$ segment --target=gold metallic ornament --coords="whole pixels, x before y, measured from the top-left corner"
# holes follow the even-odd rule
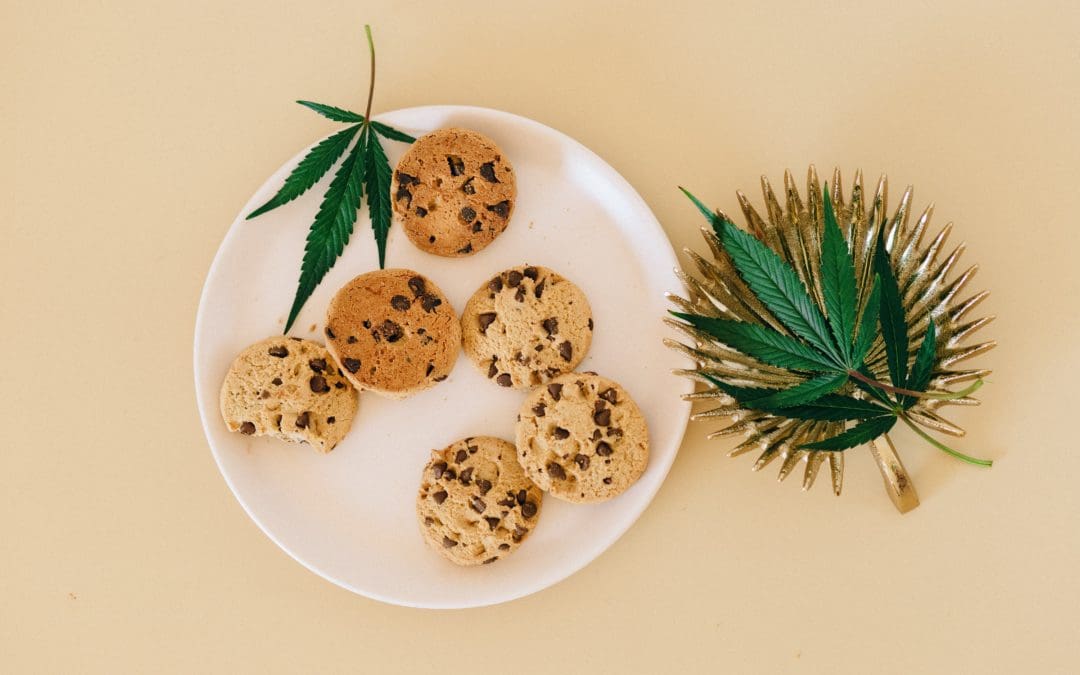
[[[986,377],[990,370],[961,368],[956,366],[996,346],[994,340],[969,344],[969,338],[994,318],[970,316],[988,291],[961,296],[977,269],[975,264],[958,273],[958,262],[966,247],[962,242],[945,254],[952,223],[930,235],[931,204],[911,223],[913,187],[907,186],[892,217],[887,214],[887,179],[883,174],[870,201],[864,197],[861,171],[855,174],[849,199],[846,203],[838,169],[833,174],[831,196],[837,219],[854,259],[861,314],[872,288],[874,245],[883,229],[886,247],[900,289],[908,327],[909,367],[919,349],[932,317],[938,334],[932,378],[926,394],[950,394],[946,387]],[[727,419],[731,423],[708,437],[743,436],[743,440],[728,454],[732,457],[758,451],[755,472],[778,459],[780,482],[802,465],[804,491],[812,487],[823,464],[828,464],[834,494],[841,494],[845,451],[807,450],[800,446],[836,435],[844,430],[845,423],[793,419],[774,413],[742,408],[737,401],[708,382],[706,375],[743,387],[788,388],[805,380],[795,372],[762,363],[731,348],[705,332],[670,318],[667,323],[688,335],[693,344],[667,340],[667,345],[688,355],[696,364],[696,369],[675,371],[704,383],[706,387],[685,397],[690,400],[715,402],[716,407],[694,414],[692,420]],[[789,172],[785,172],[783,206],[765,177],[761,178],[766,218],[761,216],[742,192],[736,193],[750,231],[791,266],[824,313],[825,309],[820,268],[821,243],[824,230],[823,192],[814,166],[809,167],[805,202]],[[688,290],[688,297],[668,296],[682,312],[762,324],[785,334],[789,332],[749,290],[711,229],[701,228],[713,255],[711,260],[690,250],[684,251],[698,272],[697,276],[678,271]],[[920,504],[914,487],[887,433],[867,443],[881,471],[889,497],[903,514]],[[978,405],[979,401],[971,396],[947,399],[922,398],[906,413],[912,422],[943,434],[963,436],[965,431],[938,413],[948,405]],[[865,362],[876,380],[889,381],[885,345],[879,334]],[[850,383],[841,391],[852,393]]]

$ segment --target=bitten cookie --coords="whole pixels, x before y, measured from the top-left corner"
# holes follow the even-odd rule
[[[457,358],[461,340],[459,323],[453,309],[440,289],[430,279],[407,269],[388,269],[360,275],[339,289],[330,303],[325,324],[328,349],[355,387],[393,398],[402,398],[432,386],[448,377]]]
[[[506,227],[513,211],[516,195],[516,184],[512,166],[492,140],[477,132],[458,128],[447,128],[425,135],[414,142],[399,162],[393,177],[392,190],[394,210],[402,217],[404,229],[411,241],[422,250],[438,255],[455,257],[469,255],[487,247]]]
[[[421,531],[428,544],[445,558],[460,565],[490,564],[513,552],[535,527],[539,518],[543,495],[539,488],[527,478],[515,458],[515,448],[511,443],[494,437],[472,437],[457,442],[442,450],[434,451],[423,472],[416,507]]]
[[[273,337],[251,345],[237,356],[227,374],[220,393],[220,407],[224,421],[230,430],[247,435],[266,435],[292,442],[306,442],[323,453],[333,449],[349,430],[358,407],[357,393],[334,363],[326,349],[318,343],[297,338]]]
[[[491,279],[469,299],[462,316],[462,333],[466,354],[492,381],[504,387],[527,388],[541,384],[575,368],[584,357],[591,343],[593,324],[590,306],[584,294],[571,282],[547,268],[536,266],[523,266],[508,270]]]
[[[570,373],[534,390],[527,398],[519,413],[516,434],[518,458],[527,475],[543,489],[556,497],[572,502],[600,502],[621,494],[641,476],[647,466],[649,454],[647,426],[639,408],[619,384],[593,373]]]

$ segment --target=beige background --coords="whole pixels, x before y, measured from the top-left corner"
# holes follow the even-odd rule
[[[1080,452],[1075,439],[1080,280],[1075,261],[1080,207],[1080,14],[1073,2],[649,3],[503,3],[499,6],[398,1],[374,3],[139,2],[3,3],[0,13],[0,401],[5,429],[0,450],[0,669],[9,672],[637,672],[961,673],[1074,672],[1080,653]],[[290,102],[300,96],[360,108],[367,82],[361,23],[375,25],[380,61],[376,110],[432,103],[472,104],[509,110],[552,125],[587,144],[624,174],[652,206],[677,247],[701,247],[697,216],[674,188],[680,182],[733,213],[737,187],[755,196],[762,171],[778,182],[785,167],[890,172],[894,196],[913,182],[919,209],[933,198],[939,225],[952,219],[981,269],[976,282],[995,291],[984,307],[1001,318],[985,333],[1002,344],[980,362],[996,369],[980,407],[953,415],[971,431],[960,447],[999,460],[991,471],[961,465],[902,432],[897,439],[924,503],[904,518],[895,513],[866,452],[850,452],[844,497],[775,482],[775,469],[751,475],[749,458],[727,460],[725,443],[704,441],[710,424],[693,424],[669,479],[648,511],[621,541],[587,569],[551,589],[508,605],[464,612],[417,611],[382,605],[338,589],[293,563],[248,520],[218,474],[201,431],[192,392],[191,341],[199,290],[217,246],[238,209],[273,169],[333,126]]]

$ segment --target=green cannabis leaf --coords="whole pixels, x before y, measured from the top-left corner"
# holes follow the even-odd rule
[[[296,294],[283,332],[289,331],[307,300],[341,255],[352,233],[362,201],[363,193],[367,193],[368,209],[377,246],[379,267],[385,267],[386,242],[391,223],[390,182],[392,171],[379,137],[411,144],[416,138],[370,118],[375,83],[375,51],[370,26],[365,25],[365,33],[369,48],[371,67],[366,113],[362,115],[334,106],[303,100],[296,101],[330,120],[352,124],[322,141],[310,150],[286,179],[284,185],[272,198],[249,214],[246,219],[251,219],[296,199],[316,184],[338,161],[358,135],[358,140],[342,161],[324,196],[307,237]]]
[[[989,467],[990,461],[973,458],[945,446],[918,428],[906,412],[924,398],[947,400],[966,396],[982,385],[981,379],[963,391],[948,393],[925,392],[931,381],[937,346],[936,327],[931,319],[913,364],[908,371],[908,326],[899,286],[885,245],[884,232],[879,233],[874,250],[872,287],[860,317],[854,258],[838,222],[827,184],[824,188],[824,228],[819,256],[822,302],[819,307],[791,265],[758,238],[738,228],[719,212],[713,211],[686,189],[680,188],[709,221],[727,256],[748,288],[785,329],[736,320],[679,312],[671,313],[696,330],[761,363],[790,371],[802,381],[786,389],[736,387],[706,373],[705,378],[744,408],[763,411],[793,419],[829,422],[855,422],[853,426],[835,436],[801,446],[810,450],[841,451],[870,441],[891,430],[900,419],[934,446],[964,461]],[[865,361],[879,338],[884,345],[890,383],[876,381]]]

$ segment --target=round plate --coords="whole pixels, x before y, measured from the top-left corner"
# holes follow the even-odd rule
[[[390,229],[387,266],[414,269],[436,281],[459,314],[472,293],[500,270],[527,262],[550,267],[575,282],[588,296],[596,325],[592,347],[578,370],[596,371],[623,384],[644,411],[650,431],[651,459],[644,476],[621,497],[597,505],[574,505],[548,497],[534,533],[515,554],[490,566],[460,569],[426,548],[415,517],[414,500],[429,451],[470,435],[491,435],[513,440],[516,411],[526,394],[494,385],[462,353],[449,379],[402,402],[361,393],[359,412],[349,436],[328,456],[307,447],[227,432],[218,410],[218,391],[232,359],[248,344],[281,332],[295,289],[307,230],[331,175],[297,200],[248,222],[243,217],[274,194],[304,153],[292,158],[257,191],[229,230],[208,273],[196,322],[194,360],[197,399],[206,436],[223,476],[247,513],[272,540],[300,563],[333,583],[377,600],[415,607],[460,608],[504,602],[543,589],[581,569],[616,541],[643,512],[659,488],[677,454],[691,407],[679,397],[693,386],[670,372],[688,364],[664,344],[665,292],[683,290],[673,271],[677,261],[663,230],[641,197],[618,173],[588,149],[558,131],[513,114],[472,107],[434,106],[401,110],[380,116],[380,120],[415,136],[446,126],[475,128],[496,141],[517,170],[518,200],[509,227],[490,246],[470,257],[454,259],[429,255],[412,246],[397,223]],[[365,206],[346,250],[305,306],[290,334],[321,341],[324,312],[333,293],[348,280],[377,266],[377,254]],[[407,146],[384,140],[392,165]]]

